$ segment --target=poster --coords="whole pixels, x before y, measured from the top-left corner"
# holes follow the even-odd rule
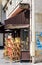
[[[38,32],[40,33],[36,33],[36,56],[42,56],[42,32]]]
[[[36,33],[36,43],[37,49],[42,50],[42,32],[38,33]]]

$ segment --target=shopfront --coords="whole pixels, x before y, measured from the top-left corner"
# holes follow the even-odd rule
[[[29,29],[28,28],[13,29],[13,30],[11,30],[10,32],[9,31],[5,33],[5,47],[7,47],[7,49],[10,48],[10,50],[8,50],[9,53],[9,51],[12,53],[14,53],[13,55],[15,56],[12,59],[14,59],[14,60],[29,61],[30,60],[30,49],[29,49],[30,48],[29,45],[30,45],[30,39],[29,39]],[[14,52],[13,51],[11,52],[11,50],[12,48],[11,45],[13,45],[13,50],[14,50]],[[15,48],[15,51],[14,48]],[[11,58],[12,56],[10,57]],[[11,42],[11,43],[10,43]],[[10,46],[9,46],[10,45]],[[15,58],[14,58],[15,57]]]
[[[13,17],[12,17],[6,20],[5,20],[5,50],[7,51],[4,53],[5,56],[9,56],[10,59],[14,59],[16,61],[17,60],[17,61],[30,61],[31,57],[30,57],[30,20],[29,19],[30,19],[30,10],[27,9],[24,9],[20,13]],[[9,51],[10,50],[10,51]],[[5,53],[6,53],[6,54]]]
[[[26,0],[26,3],[25,0],[21,1],[23,0],[19,1],[21,0],[17,1],[19,0],[14,1],[14,0],[9,1],[9,0],[8,1],[4,7],[3,8],[4,11],[6,12],[7,20],[5,20],[5,26],[4,37],[5,39],[4,40],[5,44],[4,42],[5,50],[4,56],[8,56],[9,58],[13,60],[13,58],[16,62],[16,60],[21,61],[19,60],[23,61],[27,61],[32,59],[33,63],[37,62],[38,61],[42,61],[42,12],[41,14],[42,10],[41,11],[42,8],[39,8],[42,6],[39,5],[39,1],[35,1],[34,3],[34,0],[27,0],[29,1]],[[41,5],[42,3],[42,2],[40,3]],[[9,51],[10,49],[10,53]]]

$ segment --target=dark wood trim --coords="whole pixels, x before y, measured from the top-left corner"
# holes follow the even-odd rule
[[[22,60],[19,62],[23,62],[21,63],[26,62],[27,63],[28,62],[32,62],[32,59],[31,61],[29,60]]]

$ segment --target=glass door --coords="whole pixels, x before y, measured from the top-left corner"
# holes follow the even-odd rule
[[[25,60],[30,60],[30,48],[29,50],[30,46],[30,38],[28,37],[30,37],[29,33],[29,29],[27,28],[23,28],[25,29],[21,29],[21,60],[27,61]]]

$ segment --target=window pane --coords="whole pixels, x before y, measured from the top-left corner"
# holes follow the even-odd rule
[[[22,29],[21,32],[21,46],[23,51],[24,49],[24,51],[28,50],[29,46],[28,47],[29,39],[29,30],[27,29]]]

